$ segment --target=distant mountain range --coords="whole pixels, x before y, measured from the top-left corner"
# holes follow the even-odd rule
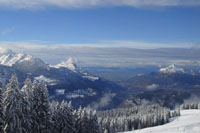
[[[181,104],[185,100],[190,98],[194,96],[200,97],[200,75],[199,71],[192,70],[179,67],[173,64],[167,67],[159,69],[158,71],[148,73],[148,72],[136,74],[128,80],[124,80],[119,83],[116,79],[116,83],[102,78],[98,76],[92,74],[73,63],[73,59],[71,58],[56,65],[51,65],[38,58],[22,53],[15,53],[10,50],[5,54],[0,57],[0,79],[5,87],[12,73],[17,73],[20,84],[21,87],[26,78],[29,77],[33,80],[35,79],[46,83],[49,91],[50,99],[59,101],[66,100],[71,100],[75,108],[79,107],[80,105],[86,107],[91,107],[97,109],[111,109],[117,107],[129,107],[137,105],[155,103],[172,108],[177,104]],[[118,75],[123,75],[123,73],[119,73]],[[144,67],[142,70],[146,70]]]
[[[166,107],[174,108],[176,105],[181,104],[186,100],[189,99],[193,99],[200,96],[200,75],[199,71],[195,71],[190,69],[186,69],[178,67],[173,64],[165,68],[162,68],[156,72],[154,72],[147,74],[139,74],[130,79],[125,83],[124,82],[124,86],[128,88],[128,94],[130,98],[123,102],[120,106],[121,107],[127,107],[137,105],[146,104],[157,103],[163,106],[168,106]],[[137,94],[133,96],[132,94],[137,92]]]
[[[75,64],[70,57],[66,62],[61,62],[60,64],[53,66],[46,63],[38,58],[34,58],[33,56],[22,53],[16,53],[9,51],[10,52],[0,57],[0,79],[5,86],[12,73],[17,73],[20,85],[23,85],[24,80],[28,77],[33,80],[35,79],[46,83],[48,88],[51,99],[60,100],[58,101],[65,100],[71,100],[75,108],[79,106],[88,106],[99,109],[110,108],[116,107],[119,102],[124,98],[120,96],[119,93],[126,90],[122,87],[114,83],[88,73],[88,72],[83,70]]]

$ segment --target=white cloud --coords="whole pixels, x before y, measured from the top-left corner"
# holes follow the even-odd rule
[[[5,48],[0,47],[0,55],[3,54],[12,53],[12,50]]]
[[[134,7],[147,6],[199,6],[200,4],[200,0],[0,0],[0,6],[3,7],[10,7],[18,9],[35,9],[49,7],[49,6],[65,8],[83,8],[101,6],[130,6]]]
[[[122,41],[118,40],[120,41],[103,41],[100,43],[95,43],[71,44],[72,43],[66,44],[52,44],[47,42],[39,41],[21,42],[0,42],[0,47],[5,48],[11,49],[15,51],[19,51],[23,52],[24,51],[44,49],[52,50],[56,49],[60,49],[77,48],[85,47],[98,48],[133,48],[146,49],[165,48],[189,48],[193,47],[193,44],[191,43],[184,43],[176,44],[170,43],[172,44],[162,43],[148,43],[144,42],[126,41]]]
[[[111,103],[112,99],[117,95],[114,93],[108,93],[104,94],[104,95],[98,102],[94,102],[89,106],[87,107],[94,109],[99,109],[107,106]]]
[[[107,44],[108,47],[121,47],[136,48],[147,49],[162,48],[188,48],[193,46],[193,44],[189,43],[174,43],[176,44],[172,43],[155,43],[139,42],[140,41],[136,42],[136,41],[117,40],[115,41],[105,41],[104,44]]]

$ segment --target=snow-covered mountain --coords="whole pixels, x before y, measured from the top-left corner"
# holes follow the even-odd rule
[[[73,63],[73,59],[70,57],[68,60],[64,61],[61,62],[61,63],[51,67],[58,68],[67,68],[74,72],[76,72],[80,70],[80,68],[79,68]]]
[[[174,109],[173,108],[177,105],[175,104],[182,104],[184,100],[190,98],[190,96],[195,96],[199,97],[200,95],[200,74],[199,72],[195,70],[191,70],[190,68],[181,68],[174,66],[176,65],[172,65],[166,68],[163,68],[154,72],[149,73],[142,75],[137,75],[131,78],[125,83],[124,84],[128,89],[137,94],[132,96],[129,100],[123,102],[120,106],[121,107],[129,107],[135,105],[139,105],[143,104],[143,101],[152,103],[151,102]],[[130,91],[127,91],[128,94],[130,94]]]
[[[11,66],[17,63],[30,60],[33,58],[32,56],[21,53],[9,53],[11,54],[7,54],[0,57],[0,64],[3,65],[7,66]]]
[[[161,68],[159,71],[159,72],[164,73],[172,73],[183,72],[184,74],[185,70],[182,68],[176,67],[175,64],[173,64],[165,68]]]
[[[74,104],[75,107],[78,107],[79,105],[86,106],[90,104],[97,105],[98,101],[102,99],[106,93],[113,93],[117,95],[122,90],[124,90],[124,88],[114,83],[93,75],[82,69],[72,62],[74,61],[70,58],[66,61],[54,66],[49,65],[40,59],[23,53],[18,53],[10,52],[0,57],[0,79],[3,83],[4,86],[13,72],[17,73],[19,81],[21,86],[27,77],[29,77],[33,80],[35,79],[46,83],[49,90],[50,98],[60,100],[71,100]],[[108,102],[104,105],[109,105],[111,108],[120,103],[114,101],[110,101],[111,107]]]
[[[99,78],[100,77],[96,76],[90,74],[86,71],[83,70],[75,64],[74,63],[72,58],[70,57],[68,60],[64,61],[63,61],[59,64],[52,66],[50,64],[50,68],[51,67],[59,69],[62,68],[66,68],[76,73],[80,73],[78,74],[82,75],[83,78],[88,79],[92,81],[98,80]]]

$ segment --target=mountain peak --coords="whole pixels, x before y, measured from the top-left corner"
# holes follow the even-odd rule
[[[180,72],[184,72],[186,71],[182,68],[176,67],[175,64],[173,64],[165,68],[161,68],[159,71],[159,72],[166,73],[173,73]]]
[[[73,64],[73,59],[71,57],[67,59],[66,64]]]
[[[66,68],[76,73],[79,73],[84,79],[88,79],[92,81],[100,80],[99,79],[99,77],[95,76],[94,76],[90,74],[86,71],[83,70],[75,64],[74,65],[73,60],[71,57],[69,58],[65,61],[62,61],[61,63],[54,66],[51,66],[58,69],[61,68]]]
[[[25,61],[31,60],[33,57],[31,55],[27,55],[23,53],[15,53],[11,51],[8,52],[8,53],[1,56],[0,59],[0,64],[3,65],[7,66],[11,66],[17,63],[19,63]]]
[[[59,68],[63,68],[61,67],[67,68],[74,72],[76,72],[77,66],[73,63],[73,59],[71,57],[69,58],[65,61],[62,61],[61,63],[54,66],[52,67]]]

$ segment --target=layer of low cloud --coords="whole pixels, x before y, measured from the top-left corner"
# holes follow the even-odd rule
[[[79,48],[83,47],[102,48],[129,48],[146,49],[165,48],[193,48],[195,44],[191,43],[180,43],[176,44],[170,43],[172,44],[162,43],[149,43],[143,42],[129,41],[125,41],[117,40],[115,41],[103,41],[100,43],[92,43],[74,44],[51,44],[47,42],[42,41],[38,41],[20,42],[0,42],[0,47],[11,48],[9,49],[20,50],[30,50],[46,48],[49,49],[55,49],[60,48],[64,49],[69,48]]]
[[[199,60],[200,56],[199,54],[200,50],[198,49],[184,49],[190,47],[190,45],[178,45],[180,49],[176,49],[177,45],[142,43],[123,41],[118,41],[104,42],[100,44],[47,44],[47,42],[33,41],[35,42],[0,42],[0,55],[7,53],[5,52],[10,52],[9,48],[10,49],[15,52],[21,52],[29,54],[42,59],[46,62],[50,64],[54,65],[63,61],[70,57],[76,60],[78,65],[83,66],[94,66],[117,67],[130,67],[147,66],[151,65],[152,66],[158,66],[174,64],[181,65],[181,66],[186,65],[195,65],[199,66],[200,64]],[[149,48],[163,48],[161,49],[147,49]],[[162,49],[166,47],[171,49]],[[142,48],[144,49],[137,49]]]
[[[108,6],[129,6],[133,7],[150,6],[199,6],[200,4],[200,0],[0,0],[0,6],[3,7],[10,7],[18,9],[34,9],[50,7],[71,8],[85,8],[89,7]]]
[[[8,54],[13,53],[11,49],[5,48],[0,47],[0,55],[3,54]]]
[[[96,109],[100,109],[109,105],[113,98],[114,97],[117,95],[114,93],[108,93],[104,94],[104,96],[98,101],[100,102],[93,102],[89,107],[89,108]]]

